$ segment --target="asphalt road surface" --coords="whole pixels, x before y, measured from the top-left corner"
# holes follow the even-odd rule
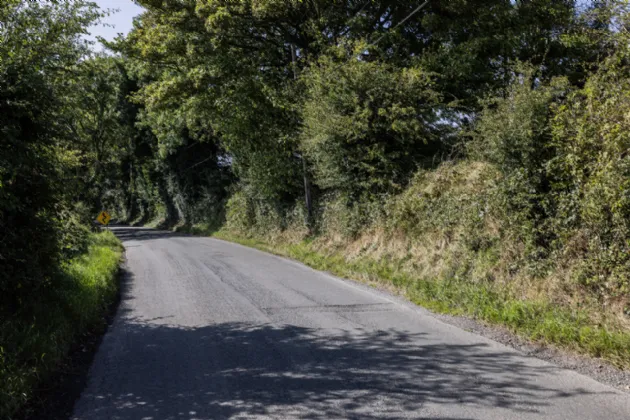
[[[294,262],[217,239],[183,236],[153,230],[121,227],[114,231],[125,243],[127,261],[122,300],[114,321],[96,355],[85,390],[75,407],[73,418],[89,420],[108,419],[231,419],[268,418],[307,419],[630,419],[630,396],[576,373],[524,355],[502,345],[441,322],[422,309],[415,308],[385,294],[316,271]]]

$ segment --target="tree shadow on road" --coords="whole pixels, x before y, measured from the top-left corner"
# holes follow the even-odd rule
[[[91,374],[92,381],[74,411],[78,419],[112,419],[179,420],[265,417],[307,419],[373,419],[432,418],[429,413],[448,414],[450,419],[479,418],[484,409],[501,410],[494,418],[518,418],[543,412],[563,399],[580,398],[591,393],[579,388],[559,390],[545,386],[545,379],[559,370],[555,366],[536,363],[514,352],[491,346],[482,340],[472,344],[445,344],[439,337],[396,329],[380,330],[320,329],[298,324],[210,323],[193,327],[172,324],[177,317],[165,314],[149,319],[138,319],[133,313],[132,274],[126,271],[122,287],[122,302],[114,325],[103,342]],[[115,233],[125,240],[144,240],[178,236],[169,232],[119,227]]]
[[[212,419],[256,417],[273,417],[315,419],[350,418],[370,419],[421,418],[421,411],[429,403],[433,409],[452,406],[504,408],[517,417],[521,414],[537,412],[559,399],[588,394],[580,389],[560,392],[536,383],[536,379],[556,368],[528,366],[512,352],[490,351],[485,344],[458,345],[422,344],[424,334],[410,334],[403,331],[360,331],[324,330],[288,325],[225,323],[191,328],[164,324],[167,318],[147,320],[127,319],[119,319],[118,336],[102,343],[105,360],[101,367],[109,372],[101,372],[96,368],[92,374],[110,379],[90,388],[78,408],[82,419]]]
[[[122,241],[140,241],[180,237],[193,237],[193,236],[185,233],[168,231],[166,230],[159,230],[150,228],[138,227],[132,227],[121,225],[112,225],[110,228],[115,235]]]

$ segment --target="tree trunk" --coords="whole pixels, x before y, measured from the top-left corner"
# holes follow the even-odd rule
[[[312,209],[311,190],[311,186],[308,174],[306,159],[303,153],[301,153],[301,157],[303,169],[304,187],[305,198],[305,202],[307,213],[305,222],[310,234],[312,223]],[[291,43],[292,64],[294,76],[294,80],[298,81],[297,80],[297,61],[295,45]]]

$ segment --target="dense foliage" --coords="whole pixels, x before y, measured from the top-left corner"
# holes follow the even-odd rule
[[[61,260],[80,250],[81,246],[79,227],[74,219],[80,216],[73,209],[73,190],[67,180],[73,177],[73,169],[79,166],[82,148],[78,144],[79,137],[70,132],[67,122],[74,121],[77,109],[71,102],[72,85],[83,75],[78,63],[88,52],[80,37],[86,27],[99,17],[93,6],[77,2],[54,6],[40,5],[11,0],[0,5],[0,131],[0,231],[0,313],[14,312],[28,303],[29,297],[52,287],[54,270]]]
[[[82,39],[87,27],[97,21],[102,14],[93,3],[78,1],[52,3],[10,0],[0,3],[0,418],[8,418],[30,397],[32,390],[63,358],[75,337],[99,319],[107,303],[112,300],[116,290],[115,277],[120,256],[116,238],[108,239],[115,247],[95,242],[98,238],[90,235],[89,224],[98,208],[105,172],[113,167],[118,174],[120,143],[125,137],[118,110],[122,98],[118,95],[121,73],[113,58],[93,57],[89,47]]]
[[[612,7],[598,3],[585,8],[572,1],[511,2],[507,1],[430,1],[423,5],[397,1],[204,1],[162,2],[139,1],[147,9],[136,21],[132,33],[110,46],[125,57],[130,76],[138,81],[137,91],[130,96],[140,109],[139,122],[155,136],[154,154],[159,162],[135,167],[135,177],[143,185],[127,186],[136,193],[132,209],[143,208],[154,215],[161,212],[166,221],[202,222],[190,212],[197,207],[183,184],[174,181],[185,168],[161,167],[151,183],[141,173],[151,172],[185,148],[200,143],[216,143],[219,153],[190,160],[190,166],[225,170],[234,175],[246,214],[265,218],[271,211],[285,228],[296,211],[304,215],[310,230],[317,224],[326,202],[334,199],[352,212],[366,214],[359,207],[385,200],[385,196],[400,192],[416,170],[459,155],[461,140],[489,96],[504,96],[509,91],[518,63],[525,61],[538,71],[540,81],[563,75],[572,86],[584,83],[587,74],[610,49],[608,43],[594,41],[591,33],[602,33],[603,12]],[[229,181],[223,175],[198,184],[204,191],[214,191],[205,201],[224,204]],[[148,188],[168,192],[151,201]],[[222,213],[212,209],[212,224],[216,225]],[[128,219],[142,217],[132,212]]]

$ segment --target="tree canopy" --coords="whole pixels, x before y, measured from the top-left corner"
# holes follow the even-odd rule
[[[497,191],[507,226],[520,225],[533,254],[546,259],[585,223],[606,233],[599,240],[621,251],[626,218],[624,195],[611,189],[613,184],[623,185],[624,164],[608,156],[623,154],[628,20],[625,2],[611,0],[592,2],[537,0],[431,0],[423,2],[388,0],[138,0],[144,9],[130,33],[106,44],[107,53],[95,54],[82,36],[103,14],[88,1],[46,2],[7,0],[0,7],[0,242],[2,271],[0,311],[16,311],[26,301],[26,283],[44,291],[53,288],[50,271],[83,249],[86,227],[97,212],[107,207],[121,220],[143,222],[159,219],[166,225],[203,223],[217,227],[239,221],[242,226],[285,229],[298,225],[311,235],[326,228],[336,216],[351,235],[388,212],[387,202],[404,192],[417,176],[453,159],[482,160],[502,173]],[[579,216],[567,221],[560,216],[580,207]],[[604,205],[591,198],[606,197]]]

